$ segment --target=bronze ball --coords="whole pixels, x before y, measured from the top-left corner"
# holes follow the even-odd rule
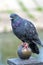
[[[17,51],[18,55],[21,59],[29,59],[32,53],[31,49],[28,47],[28,49],[23,47],[22,45],[20,46],[19,47]]]

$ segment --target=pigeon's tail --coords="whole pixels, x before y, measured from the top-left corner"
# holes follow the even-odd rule
[[[33,40],[31,41],[35,44],[37,44],[43,47],[43,46],[39,38],[35,40]]]
[[[39,49],[37,45],[37,44],[41,46],[42,48],[43,46],[41,43],[40,39],[38,37],[37,39],[31,40],[29,46],[31,48],[33,53],[39,54]]]
[[[37,45],[32,42],[30,42],[29,46],[31,49],[33,53],[39,54],[39,49]]]

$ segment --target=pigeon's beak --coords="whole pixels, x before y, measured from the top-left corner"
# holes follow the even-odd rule
[[[10,16],[10,20],[14,19],[14,17]]]
[[[11,20],[15,18],[10,17],[10,21]]]
[[[14,19],[13,18],[11,14],[10,16],[10,20]]]

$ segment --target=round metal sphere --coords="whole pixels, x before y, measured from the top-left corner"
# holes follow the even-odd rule
[[[21,59],[29,59],[32,53],[31,49],[29,47],[28,49],[24,48],[21,44],[21,47],[20,45],[17,51],[18,55]]]

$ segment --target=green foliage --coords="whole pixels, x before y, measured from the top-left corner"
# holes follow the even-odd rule
[[[24,5],[23,3],[19,1],[19,4],[22,9],[24,12],[28,12],[28,10]]]
[[[31,19],[35,19],[34,15],[31,14],[29,10],[29,9],[26,8],[24,4],[20,1],[18,1],[18,2],[20,6],[23,11],[24,12],[28,15],[27,16],[31,18]]]
[[[35,19],[35,18],[32,14],[27,14],[29,18],[30,17],[31,19]]]
[[[39,6],[39,7],[36,8],[37,11],[42,12],[43,10],[43,8]]]
[[[43,7],[42,7],[38,4],[37,0],[33,0],[33,1],[37,7],[38,8],[34,9],[40,12],[42,12],[43,11]]]
[[[0,11],[0,13],[8,13],[9,14],[15,12],[12,10],[5,10],[3,11],[4,10]]]

